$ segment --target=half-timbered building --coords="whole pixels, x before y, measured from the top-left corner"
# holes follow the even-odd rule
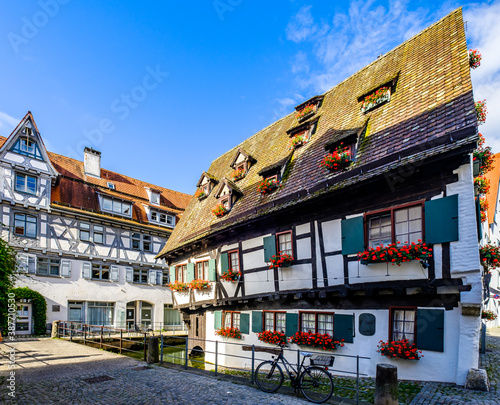
[[[464,383],[468,369],[478,366],[478,349],[482,293],[471,157],[478,140],[477,125],[462,12],[460,8],[321,95],[298,104],[295,111],[263,129],[212,162],[197,184],[198,190],[185,211],[183,224],[176,228],[159,256],[170,264],[170,279],[180,285],[174,293],[174,304],[189,324],[190,338],[208,340],[191,342],[213,354],[215,331],[223,327],[238,327],[244,343],[261,345],[256,335],[263,330],[282,331],[292,337],[297,331],[326,334],[345,343],[337,353],[370,357],[360,364],[362,372],[374,376],[377,362],[395,362],[400,378]],[[383,357],[377,350],[378,342],[406,339],[425,355],[418,361]],[[209,280],[209,289],[189,288],[183,285],[197,279]],[[398,265],[393,264],[415,243],[420,251]],[[358,254],[381,246],[390,253],[367,255],[360,262]],[[250,367],[249,361],[227,357],[226,364]],[[346,360],[338,356],[335,368],[342,369]],[[238,347],[222,349],[218,350],[239,354]],[[289,264],[283,254],[289,254],[293,260]],[[386,249],[392,244],[392,254]]]
[[[170,290],[166,286],[169,277],[164,259],[154,259],[172,232],[189,200],[188,195],[144,182],[101,168],[101,152],[85,147],[83,162],[47,151],[32,115],[29,111],[8,138],[0,137],[0,181],[2,237],[18,250],[20,267],[26,274],[17,282],[18,286],[27,287],[42,294],[47,302],[47,321],[64,320],[101,325],[112,325],[123,328],[159,328],[166,324],[179,323],[178,311],[173,310]],[[30,334],[34,328],[31,303],[21,302],[18,309],[17,334]]]

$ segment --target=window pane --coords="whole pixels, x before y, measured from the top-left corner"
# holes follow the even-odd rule
[[[80,230],[80,240],[85,241],[89,241],[90,239],[90,231]]]
[[[240,324],[240,313],[233,313],[233,328],[238,328],[239,330]]]
[[[60,262],[59,260],[51,259],[50,264],[50,274],[53,275],[59,275],[59,270]]]
[[[232,252],[234,253],[230,253],[230,265],[231,269],[235,271],[239,271],[239,266],[238,253],[236,252]]]
[[[160,214],[160,222],[165,223],[166,221],[166,215],[164,214]]]
[[[274,313],[270,312],[265,312],[264,315],[265,324],[264,326],[264,330],[269,330],[273,331],[274,329]]]
[[[147,251],[151,251],[151,243],[149,242],[145,242],[147,241],[143,242],[143,250]]]
[[[318,314],[318,333],[324,334],[328,334],[332,336],[333,336],[333,315],[323,314]]]
[[[113,212],[121,214],[122,212],[122,206],[121,202],[113,200],[112,201],[112,210]]]
[[[36,194],[36,178],[29,176],[27,176],[27,185],[26,190],[27,192],[32,194]]]
[[[131,205],[127,203],[123,203],[122,206],[122,213],[126,215],[130,215],[131,209]]]
[[[278,247],[280,252],[291,255],[292,253],[292,246],[291,233],[286,233],[284,234],[280,234],[278,237],[278,242],[279,246]]]
[[[286,330],[286,314],[282,313],[276,313],[276,331],[285,332]]]
[[[307,332],[312,331],[310,332],[315,332],[315,314],[304,313],[300,315],[302,319],[301,325],[301,329],[303,332]]]
[[[227,327],[231,327],[231,313],[226,313],[225,315],[225,319],[224,326]]]
[[[21,175],[16,175],[16,184],[15,188],[16,190],[21,192],[25,192],[25,177]]]
[[[99,244],[103,244],[104,242],[103,234],[99,233],[94,233],[94,242]]]
[[[408,209],[409,216],[409,220],[421,219],[422,217],[422,210],[421,206],[417,206]]]
[[[157,217],[157,213],[155,212],[151,212],[151,220],[154,221],[158,221]]]
[[[103,209],[108,211],[112,211],[112,200],[108,198],[103,198]]]
[[[27,222],[26,227],[26,236],[31,237],[36,237],[36,223]]]
[[[80,223],[80,228],[83,229],[89,230],[90,228],[90,224],[86,223],[82,223],[84,222]]]
[[[109,266],[102,266],[101,273],[101,279],[105,280],[109,280]]]
[[[37,272],[38,274],[47,275],[48,273],[48,259],[44,258],[38,258],[37,268]]]
[[[167,216],[167,224],[168,224],[172,225],[173,223],[173,217],[171,216]]]

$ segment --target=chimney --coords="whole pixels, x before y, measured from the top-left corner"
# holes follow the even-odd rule
[[[101,172],[100,162],[101,152],[95,150],[89,147],[85,147],[84,152],[84,171],[86,175],[90,175],[95,177],[100,178],[100,170]]]

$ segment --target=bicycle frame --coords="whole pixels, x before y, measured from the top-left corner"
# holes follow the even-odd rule
[[[303,368],[305,371],[306,367],[303,364],[306,358],[304,355],[298,369],[295,369],[293,365],[283,356],[284,349],[282,346],[279,354],[275,359],[273,355],[273,363],[278,364],[281,360],[281,363],[284,367],[286,371],[294,389],[298,389],[298,382]],[[292,374],[295,373],[295,376]]]

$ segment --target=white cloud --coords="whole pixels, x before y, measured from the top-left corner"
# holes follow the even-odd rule
[[[314,20],[310,11],[312,6],[303,6],[299,11],[292,19],[292,20],[288,25],[286,30],[287,38],[288,39],[295,42],[300,42],[308,39],[317,31],[317,27],[314,23]]]
[[[485,136],[487,144],[492,146],[494,153],[500,152],[500,135],[497,130],[500,126],[500,52],[498,52],[498,38],[500,38],[500,24],[497,23],[500,19],[500,1],[496,1],[491,4],[475,4],[468,8],[464,15],[465,20],[467,20],[467,32],[469,47],[471,49],[479,49],[482,55],[481,67],[471,71],[475,100],[481,100],[486,99],[487,108],[488,112],[485,124],[479,127],[479,131]]]
[[[409,9],[410,2],[405,0],[390,0],[386,6],[379,5],[373,0],[364,1],[360,0],[353,0],[345,13],[338,13],[332,17],[330,22],[316,22],[310,6],[302,7],[287,26],[287,38],[297,43],[309,41],[311,45],[309,57],[314,59],[317,67],[305,79],[303,74],[297,74],[297,81],[300,88],[307,89],[311,92],[322,93],[376,59],[378,55],[385,53],[417,33],[455,8],[454,2],[446,2],[437,10],[431,11],[426,8]],[[300,50],[295,56],[295,60],[303,58],[304,50]],[[299,73],[296,68],[292,68],[292,73]]]
[[[20,122],[20,119],[15,118],[11,116],[6,113],[0,111],[0,129],[6,132],[4,132],[4,136],[8,136]]]

